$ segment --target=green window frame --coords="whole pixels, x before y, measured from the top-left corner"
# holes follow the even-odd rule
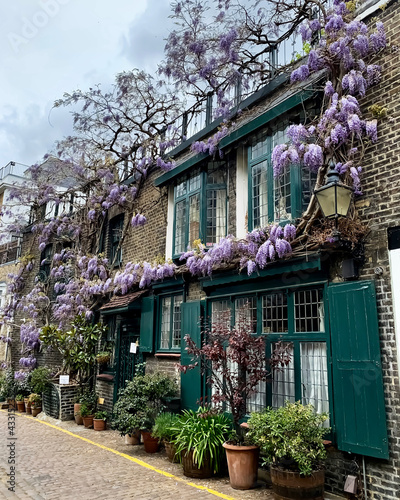
[[[186,251],[189,245],[193,245],[194,241],[200,239],[208,249],[227,234],[227,185],[228,161],[208,162],[201,168],[193,171],[189,174],[178,179],[174,189],[174,221],[173,244],[173,257],[178,258],[180,254]]]
[[[181,292],[176,294],[160,295],[158,298],[158,334],[157,351],[160,352],[164,351],[169,352],[180,352],[182,340],[182,304],[184,301],[184,294]]]
[[[326,285],[323,283],[313,286],[293,288],[273,288],[250,294],[239,294],[208,299],[208,316],[211,322],[220,318],[227,319],[222,310],[230,309],[230,320],[232,327],[238,316],[238,309],[243,308],[245,316],[253,326],[253,334],[266,336],[266,359],[270,358],[274,344],[279,341],[287,344],[288,349],[292,351],[292,360],[288,367],[276,372],[272,376],[272,383],[261,382],[258,393],[247,402],[248,411],[260,411],[269,406],[277,407],[283,405],[285,400],[317,403],[318,411],[327,411],[330,415],[330,421],[325,424],[331,426],[333,421],[331,358],[330,340],[327,315],[326,292]]]
[[[264,227],[270,222],[286,223],[300,217],[302,212],[306,209],[311,197],[316,178],[316,174],[295,164],[292,165],[278,176],[274,177],[271,157],[274,146],[287,142],[287,129],[289,125],[288,120],[283,120],[272,128],[264,129],[254,136],[248,149],[248,173],[249,177],[248,186],[249,212],[248,223],[250,231],[257,228]]]

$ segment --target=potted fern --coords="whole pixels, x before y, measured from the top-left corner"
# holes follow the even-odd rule
[[[228,438],[232,431],[232,422],[227,416],[216,409],[211,409],[207,407],[200,407],[197,411],[189,410],[184,410],[172,430],[176,434],[172,441],[176,448],[176,453],[181,459],[185,476],[195,478],[208,478],[219,472],[224,454],[222,445]]]

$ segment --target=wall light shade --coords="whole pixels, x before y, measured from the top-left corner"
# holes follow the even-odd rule
[[[327,183],[320,188],[315,190],[314,192],[319,204],[325,218],[331,218],[346,217],[348,214],[352,199],[353,191],[351,187],[345,185],[340,182],[339,175],[332,163],[330,169],[327,175]]]

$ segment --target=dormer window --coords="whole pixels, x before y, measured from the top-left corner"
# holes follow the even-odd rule
[[[176,258],[190,246],[192,246],[194,241],[200,239],[207,247],[211,247],[227,234],[227,188],[228,162],[222,161],[220,162],[210,162],[205,169],[193,171],[190,175],[179,178],[175,186],[174,196],[175,216],[173,247],[173,254]]]

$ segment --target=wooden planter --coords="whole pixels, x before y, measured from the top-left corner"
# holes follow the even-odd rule
[[[156,438],[152,437],[150,432],[148,431],[141,431],[141,433],[143,440],[144,448],[147,453],[156,453],[159,449],[159,442],[158,438]]]
[[[104,431],[106,428],[106,421],[102,419],[95,419],[94,417],[93,422],[93,427],[95,431]]]
[[[200,479],[204,479],[209,478],[213,476],[213,471],[210,465],[210,460],[206,457],[202,464],[201,469],[194,463],[193,458],[193,450],[188,450],[190,451],[183,452],[182,455],[183,472],[186,477],[196,478]]]
[[[255,446],[241,446],[224,443],[223,446],[226,451],[228,465],[230,484],[233,489],[244,490],[250,489],[254,487],[256,483],[258,473],[259,447]]]
[[[16,402],[17,406],[18,412],[25,412],[25,405],[24,401],[18,401]]]
[[[293,500],[299,499],[316,500],[324,500],[324,490],[325,470],[319,470],[315,471],[309,476],[303,476],[299,474],[301,473],[280,469],[271,465],[270,469],[274,500]]]
[[[90,416],[83,417],[83,423],[85,428],[92,428],[93,426],[93,415],[88,415]]]
[[[179,457],[176,453],[176,446],[171,443],[167,441],[164,441],[164,444],[167,456],[170,462],[174,463],[178,463],[179,461]]]

